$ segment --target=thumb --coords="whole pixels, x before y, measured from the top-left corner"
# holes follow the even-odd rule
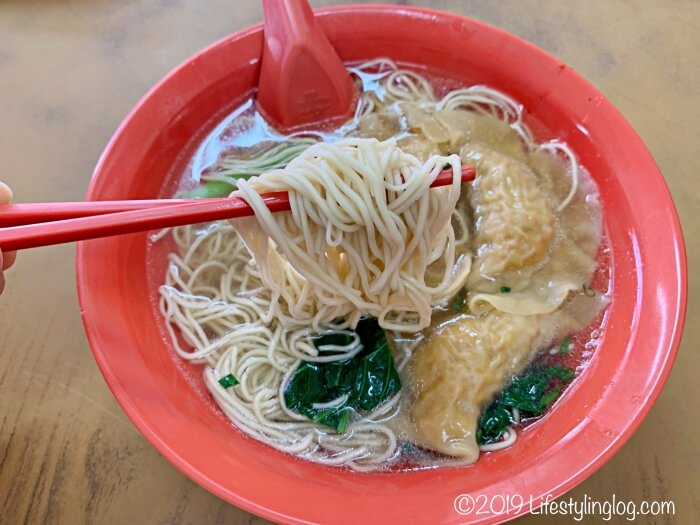
[[[2,275],[3,271],[13,264],[16,256],[16,252],[11,252],[3,254],[0,249],[0,293],[4,287],[4,278]],[[9,203],[13,197],[11,189],[4,183],[0,180],[0,205]]]

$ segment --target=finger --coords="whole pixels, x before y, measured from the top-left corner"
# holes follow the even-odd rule
[[[17,253],[18,252],[15,251],[2,254],[0,252],[0,266],[1,270],[0,271],[8,269],[15,262]]]
[[[0,204],[7,204],[12,200],[13,194],[10,188],[4,182],[0,181]]]
[[[14,262],[16,258],[16,252],[12,252],[4,254],[0,250],[0,294],[4,288],[5,280],[2,271],[10,267]],[[6,204],[10,202],[13,196],[10,188],[0,180],[0,204]]]

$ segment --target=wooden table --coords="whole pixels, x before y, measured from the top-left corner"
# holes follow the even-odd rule
[[[0,523],[193,523],[265,523],[218,499],[178,472],[135,430],[112,397],[94,363],[81,324],[74,283],[74,246],[61,246],[24,252],[8,275],[8,287],[0,302]],[[227,34],[262,19],[258,0],[5,0],[0,3],[0,178],[12,185],[18,201],[81,200],[100,152],[126,113],[157,80],[191,54]],[[457,12],[500,26],[553,53],[591,80],[622,111],[646,142],[666,176],[683,220],[691,269],[700,267],[700,174],[698,167],[700,156],[700,1],[511,0],[498,2],[430,0],[414,3]],[[700,430],[700,397],[698,393],[700,355],[695,346],[700,337],[700,309],[691,301],[683,348],[663,394],[632,439],[607,465],[570,493],[580,501],[586,494],[596,499],[672,499],[676,506],[676,518],[638,519],[639,523],[697,523],[700,518],[700,463],[697,435]],[[519,523],[562,523],[561,519],[529,516]],[[697,297],[698,281],[692,278],[690,295]],[[340,2],[318,0],[317,6]]]

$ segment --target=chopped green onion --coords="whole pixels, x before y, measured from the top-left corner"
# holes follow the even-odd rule
[[[459,291],[455,296],[452,303],[450,308],[453,312],[457,313],[461,312],[465,304],[465,300],[464,296],[463,291]]]
[[[584,294],[588,297],[594,297],[596,294],[595,290],[590,286],[588,284],[584,284],[582,288]]]
[[[236,377],[232,374],[229,374],[219,379],[219,384],[224,388],[229,388],[239,384],[239,382]]]
[[[404,441],[400,443],[400,448],[403,453],[409,454],[413,454],[419,451],[419,448],[412,442],[408,441]]]
[[[566,336],[562,342],[560,346],[559,354],[565,355],[568,354],[570,346],[570,337]]]
[[[509,293],[511,292],[511,288],[507,286],[504,286],[500,287],[500,292],[503,293]]]

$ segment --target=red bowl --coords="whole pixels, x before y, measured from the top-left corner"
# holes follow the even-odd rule
[[[343,59],[351,62],[381,56],[420,65],[466,84],[485,83],[512,95],[548,130],[549,136],[567,140],[599,185],[605,212],[605,228],[611,248],[612,301],[602,343],[582,375],[546,419],[524,431],[514,447],[483,456],[474,466],[403,473],[358,474],[308,463],[283,454],[241,435],[218,411],[197,379],[199,373],[175,358],[153,299],[153,275],[163,276],[164,261],[148,256],[145,233],[80,243],[77,256],[78,290],[85,328],[98,365],[122,408],[151,443],[182,472],[216,495],[251,512],[282,523],[496,523],[536,508],[542,500],[561,495],[598,469],[622,446],[650,409],[670,371],[679,344],[686,308],[687,282],[686,255],[679,221],[665,182],[649,152],[624,118],[598,91],[565,64],[520,39],[492,27],[455,15],[424,9],[383,6],[346,6],[318,11],[320,22]],[[223,39],[181,65],[145,96],[118,129],[98,163],[88,194],[89,200],[167,197],[186,158],[203,135],[255,87],[262,45],[260,24]],[[507,516],[500,511],[504,503],[512,507]],[[469,511],[469,496],[478,507]]]

